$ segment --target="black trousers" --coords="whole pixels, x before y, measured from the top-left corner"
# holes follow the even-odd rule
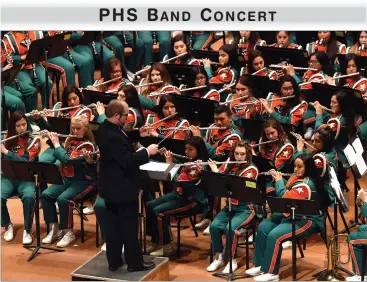
[[[105,201],[106,207],[107,234],[106,235],[107,259],[110,267],[117,267],[122,261],[121,250],[124,245],[125,262],[129,265],[138,265],[143,261],[141,247],[138,238],[138,200],[125,203],[116,203]]]

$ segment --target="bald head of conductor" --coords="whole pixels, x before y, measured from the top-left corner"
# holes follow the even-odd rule
[[[107,120],[112,123],[119,126],[123,127],[126,124],[129,111],[129,107],[127,103],[120,100],[114,99],[115,100],[111,100],[107,107],[106,112]],[[158,150],[158,145],[154,144],[150,144],[146,149],[148,150],[149,156],[151,156],[157,154]],[[139,129],[140,135],[141,137],[149,136],[149,132],[154,129],[150,127],[143,127]]]

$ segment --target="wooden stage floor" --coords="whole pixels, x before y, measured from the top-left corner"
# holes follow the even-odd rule
[[[35,259],[28,263],[27,260],[31,252],[22,247],[23,219],[21,201],[18,199],[9,199],[8,204],[9,210],[13,224],[15,224],[16,236],[12,242],[5,242],[2,238],[1,243],[2,250],[1,265],[2,271],[0,280],[71,280],[70,273],[101,250],[95,247],[95,215],[88,215],[89,221],[85,222],[86,240],[83,245],[80,241],[80,222],[79,217],[74,216],[77,241],[72,245],[65,249],[65,252],[59,253],[43,250]],[[170,280],[216,280],[221,278],[216,278],[206,271],[209,261],[210,238],[199,233],[199,238],[195,238],[193,231],[190,229],[186,229],[181,232],[182,249],[182,254],[181,259],[177,260],[174,258],[170,258]],[[305,258],[301,259],[297,251],[297,263],[298,271],[297,278],[300,280],[313,280],[315,279],[311,276],[326,267],[325,260],[326,248],[322,240],[319,235],[311,236],[307,241],[307,248],[304,252]],[[283,252],[281,263],[280,276],[281,280],[291,280],[291,248]],[[245,271],[245,249],[239,248],[240,264],[239,272]],[[46,233],[46,228],[43,219],[42,208],[41,211],[41,239],[45,237]],[[347,221],[351,220],[354,214],[354,209],[352,204],[350,210],[346,215]],[[345,195],[349,200],[353,205],[354,194],[352,190]],[[367,188],[367,176],[363,179],[359,181],[362,187]],[[349,178],[347,183],[349,188],[353,188],[353,179]],[[176,242],[176,231],[173,229],[174,242]],[[252,248],[250,251],[250,263],[253,255]],[[339,228],[342,229],[342,223],[340,219]],[[351,262],[346,268],[351,270]],[[347,247],[342,247],[344,254]],[[356,231],[355,227],[352,231]],[[56,247],[54,243],[52,246]]]

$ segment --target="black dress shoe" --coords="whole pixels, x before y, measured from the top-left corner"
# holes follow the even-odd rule
[[[123,262],[122,260],[118,266],[109,266],[109,270],[112,271],[116,271],[117,270],[122,266],[123,266],[124,263]]]
[[[129,272],[133,272],[140,271],[149,270],[155,268],[155,263],[153,262],[143,262],[143,263],[136,265],[129,265],[127,269]]]

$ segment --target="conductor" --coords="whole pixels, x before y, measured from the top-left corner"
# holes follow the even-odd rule
[[[131,141],[123,130],[124,123],[126,123],[129,109],[127,103],[117,100],[112,100],[108,105],[106,111],[107,119],[101,124],[97,133],[96,142],[100,151],[100,165],[99,182],[100,196],[105,199],[106,209],[107,230],[106,235],[107,258],[110,270],[115,271],[123,265],[121,254],[122,247],[124,246],[125,260],[128,266],[127,269],[131,272],[151,269],[155,267],[154,262],[144,262],[138,238],[138,202],[139,186],[138,182],[139,174],[139,166],[149,162],[149,157],[156,154],[158,150],[158,145],[153,144],[145,148],[141,148],[135,152]],[[146,136],[151,128],[144,128],[140,129],[140,136]]]

